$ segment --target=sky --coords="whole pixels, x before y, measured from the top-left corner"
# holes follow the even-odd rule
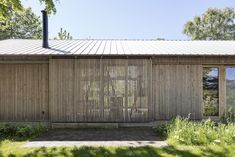
[[[234,76],[235,72],[235,68],[233,67],[226,67],[226,80],[235,80],[235,74]]]
[[[49,37],[54,39],[61,27],[70,32],[74,39],[88,38],[95,39],[149,39],[164,38],[168,40],[185,40],[190,39],[182,33],[184,24],[188,21],[193,19],[195,16],[199,16],[205,12],[208,8],[213,7],[220,8],[231,7],[235,8],[235,0],[60,0],[56,4],[57,13],[54,15],[50,15],[49,20]],[[40,4],[39,0],[22,0],[23,5],[26,7],[31,7],[34,12],[39,16],[41,16],[41,10],[43,10],[44,6]]]

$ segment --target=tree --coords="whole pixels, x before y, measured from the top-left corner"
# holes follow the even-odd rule
[[[0,40],[7,39],[15,38],[16,39],[38,39],[42,38],[42,30],[41,21],[40,17],[36,16],[36,14],[32,12],[31,8],[26,8],[28,9],[23,9],[22,14],[18,14],[17,12],[11,12],[11,15],[7,19],[2,22],[5,24],[0,25]]]
[[[156,38],[156,40],[160,40],[163,41],[167,39],[163,38]]]
[[[11,13],[8,11],[11,10],[18,13],[19,15],[22,11],[23,12],[24,9],[22,5],[21,0],[0,0],[0,22],[1,24],[2,20],[5,20],[11,16]],[[55,13],[56,11],[56,10],[55,6],[54,1],[59,1],[57,0],[39,0],[40,2],[45,4],[46,6],[45,10],[49,13]]]
[[[58,39],[63,40],[72,40],[72,35],[71,37],[70,33],[65,30],[62,29],[64,28],[60,28],[60,32],[58,32]],[[57,37],[53,38],[56,39],[57,39]]]
[[[183,32],[187,35],[193,40],[235,40],[235,23],[234,25],[235,17],[235,13],[233,8],[215,9],[217,8],[209,8],[203,15],[199,17],[199,16],[194,17],[193,21],[190,21],[185,24]]]

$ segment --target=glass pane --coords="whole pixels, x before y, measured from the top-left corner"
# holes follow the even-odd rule
[[[219,82],[218,78],[219,74],[219,69],[214,67],[204,67],[203,70],[203,100],[204,110],[203,115],[206,116],[219,116]]]
[[[114,60],[110,61],[105,59],[104,64],[104,110],[104,118],[108,121],[123,121],[127,122],[134,121],[138,122],[143,121],[148,121],[148,89],[148,79],[147,74],[148,68],[144,61],[136,60],[127,61],[119,60]]]
[[[226,97],[227,109],[230,110],[230,111],[235,109],[235,67],[226,67]]]
[[[76,80],[79,85],[80,90],[79,92],[80,96],[79,103],[81,104],[77,105],[80,108],[76,110],[76,115],[80,121],[99,121],[101,112],[100,107],[100,90],[101,92],[100,85],[100,79],[99,81],[100,76],[100,72],[99,61],[95,60],[80,60],[78,69],[79,68],[78,72],[79,80]]]
[[[104,62],[104,94],[104,117],[106,121],[123,121],[124,119],[124,113],[123,109],[124,109],[126,104],[125,99],[125,92],[126,94],[125,87],[126,86],[125,79],[125,63],[120,60],[112,60],[112,62],[108,61]]]
[[[148,108],[147,85],[147,78],[143,76],[147,76],[147,68],[143,63],[139,62],[134,65],[129,65],[128,70],[128,113],[128,117],[129,121],[146,121],[148,117]]]

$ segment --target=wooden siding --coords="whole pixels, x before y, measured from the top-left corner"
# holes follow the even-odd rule
[[[226,71],[226,66],[221,65],[219,68],[220,72],[219,73],[219,115],[220,117],[223,116],[224,112],[225,114],[226,108],[226,73],[225,69]]]
[[[178,115],[186,117],[190,114],[191,119],[200,119],[202,116],[202,110],[201,106],[202,102],[202,65],[153,65],[153,103],[155,107],[155,120],[165,120],[169,119]]]
[[[3,121],[48,121],[48,64],[0,64],[0,120]]]
[[[159,56],[152,59],[148,58],[127,58],[125,57],[117,59],[113,57],[99,59],[95,58],[79,58],[70,57],[70,59],[50,59],[43,57],[12,57],[0,57],[0,121],[41,121],[64,122],[145,122],[155,120],[167,120],[177,115],[186,116],[189,114],[192,119],[201,119],[203,110],[202,101],[202,67],[207,66],[215,66],[220,68],[219,81],[219,94],[220,116],[224,113],[226,106],[225,66],[235,64],[235,57],[223,56],[219,57],[201,56],[189,57],[191,56]]]
[[[50,62],[50,78],[51,83],[50,88],[51,120],[54,122],[129,122],[133,121],[135,122],[148,121],[152,118],[151,87],[151,80],[149,77],[151,73],[151,64],[150,60],[141,60],[113,59],[109,60],[89,59],[52,59]]]
[[[235,63],[235,57],[233,56],[159,56],[157,57],[153,57],[152,61],[154,65],[155,64],[165,65],[163,64],[170,65],[168,64],[173,65],[171,64],[176,65],[221,65],[230,64],[234,65]]]
[[[73,113],[73,94],[74,94],[73,90],[74,86],[73,82],[74,76],[74,71],[73,67],[74,65],[74,60],[51,60],[50,63],[50,120],[53,121],[73,121],[71,120]]]

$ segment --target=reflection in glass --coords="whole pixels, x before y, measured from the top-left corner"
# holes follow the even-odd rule
[[[112,60],[112,62],[104,62],[104,103],[104,118],[110,121],[146,121],[148,118],[148,96],[147,92],[148,88],[147,87],[148,83],[147,74],[147,64],[143,61],[135,60],[128,62],[120,60]]]
[[[122,121],[123,115],[123,109],[125,106],[125,68],[124,64],[120,64],[114,62],[110,63],[106,63],[106,64],[104,67],[104,114],[104,118],[110,121]]]
[[[88,121],[94,121],[99,120],[100,114],[100,71],[99,62],[95,60],[90,60],[86,62],[84,61],[80,61],[79,63],[81,67],[79,69],[79,75],[81,80],[77,80],[79,84],[80,90],[79,94],[81,94],[80,101],[80,105],[77,106],[81,107],[78,109],[79,115],[84,117],[79,117],[83,120]]]
[[[75,80],[75,93],[77,96],[74,101],[75,102],[74,109],[74,116],[76,120],[82,122],[82,121],[91,122],[97,121],[108,122],[127,122],[131,121],[140,122],[147,121],[149,112],[148,107],[148,103],[149,99],[148,94],[149,89],[148,87],[149,83],[148,74],[148,60],[123,60],[117,59],[107,60],[105,59],[101,61],[100,60],[92,59],[87,60],[85,59],[80,59],[76,64],[76,71],[75,75],[77,76]]]
[[[226,67],[226,96],[227,110],[230,111],[231,111],[235,109],[235,67]]]
[[[219,74],[219,69],[214,67],[204,67],[203,70],[203,100],[204,110],[203,115],[206,116],[218,116],[219,114],[219,82],[218,78]]]
[[[128,117],[130,121],[135,121],[135,120],[139,121],[142,120],[146,120],[148,117],[148,108],[147,85],[147,78],[144,76],[148,75],[146,74],[147,70],[145,66],[141,64],[137,64],[135,65],[129,65],[128,70],[128,113]]]

